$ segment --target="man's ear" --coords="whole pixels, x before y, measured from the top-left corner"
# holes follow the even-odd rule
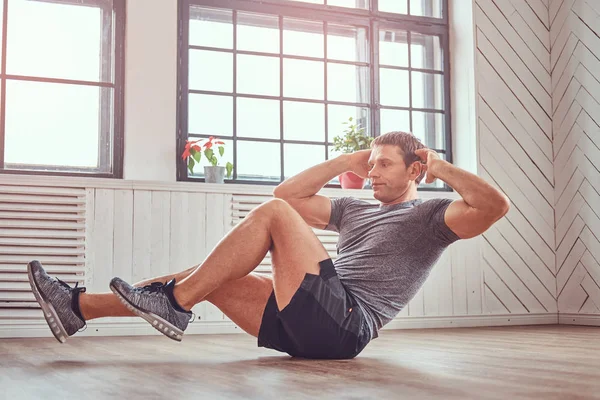
[[[409,172],[411,176],[414,176],[414,180],[415,179],[421,175],[424,175],[425,171],[425,165],[423,164],[419,161],[416,161],[412,163],[410,167]]]

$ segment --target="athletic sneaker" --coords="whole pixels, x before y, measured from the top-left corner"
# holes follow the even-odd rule
[[[116,277],[111,280],[110,285],[111,289],[129,310],[147,321],[156,329],[168,337],[177,341],[181,341],[184,332],[193,316],[192,312],[184,310],[176,301],[173,294],[175,283],[175,278],[165,284],[158,282],[142,287],[134,287]]]
[[[85,287],[78,287],[78,282],[74,288],[60,280],[49,276],[45,271],[39,261],[35,260],[28,263],[27,267],[29,282],[34,295],[41,307],[45,318],[53,334],[59,342],[64,343],[68,337],[77,332],[86,325],[85,321],[79,309],[79,294],[86,291]]]

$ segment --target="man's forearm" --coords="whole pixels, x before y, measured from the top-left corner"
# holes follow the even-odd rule
[[[322,189],[327,183],[340,174],[349,170],[349,157],[345,154],[312,167],[294,176],[287,179],[274,189],[273,193],[275,197],[282,198],[292,198],[296,199],[309,197],[314,195]]]
[[[493,214],[505,209],[509,203],[508,198],[502,193],[483,179],[469,172],[459,168],[443,160],[436,160],[435,164],[432,165],[430,170],[433,175],[446,183],[462,196],[464,201],[472,207],[486,213]]]

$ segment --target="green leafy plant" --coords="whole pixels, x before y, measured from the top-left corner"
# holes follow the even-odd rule
[[[352,153],[361,150],[369,149],[374,138],[365,134],[365,128],[356,123],[351,116],[347,121],[341,123],[348,126],[343,130],[344,136],[335,136],[333,143],[332,151],[340,151],[344,153]]]
[[[182,155],[183,160],[188,160],[187,167],[192,175],[195,164],[200,164],[203,155],[212,166],[219,166],[220,161],[222,161],[225,150],[225,143],[212,136],[208,139],[201,139],[193,141],[187,140],[185,149]],[[233,165],[231,162],[227,162],[225,166],[227,173],[227,178],[230,178],[233,169]],[[218,153],[215,154],[214,147],[218,148]],[[199,144],[199,143],[204,141],[204,143]]]

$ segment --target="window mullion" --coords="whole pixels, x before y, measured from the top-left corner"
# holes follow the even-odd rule
[[[236,181],[238,176],[237,159],[238,159],[237,154],[238,145],[236,140],[237,136],[237,64],[237,37],[238,15],[237,10],[232,10],[233,34],[233,97],[232,101],[233,103],[232,107],[233,113],[233,138],[232,142],[233,152],[233,163],[234,167],[232,179]]]
[[[380,101],[379,90],[380,86],[379,71],[379,23],[375,21],[372,22],[370,27],[371,33],[371,49],[370,53],[371,61],[371,81],[372,85],[371,96],[371,118],[372,136],[380,136]],[[372,0],[376,3],[377,3],[377,0]]]
[[[6,119],[6,67],[7,63],[6,59],[7,53],[7,34],[8,4],[8,0],[3,0],[2,38],[2,54],[0,87],[0,104],[1,102],[0,111],[0,169],[4,169],[5,151]]]
[[[283,16],[279,15],[279,44],[280,46],[279,51],[280,73],[279,77],[280,79],[280,98],[279,102],[280,106],[280,181],[283,181],[285,179],[284,162],[284,115],[283,96],[284,92],[283,81],[283,75],[284,71],[283,66],[283,54],[284,38],[283,31],[284,27],[283,20]]]
[[[328,24],[325,20],[323,27],[324,49],[324,59],[325,57],[324,66],[324,94],[325,106],[324,114],[325,144],[325,160],[329,159],[328,154],[328,147],[327,143],[329,142],[328,122],[329,106],[327,102],[328,100],[328,45],[327,41],[328,29]]]
[[[413,113],[412,111],[413,107],[412,84],[412,62],[411,35],[411,31],[407,31],[408,55],[408,61],[409,69],[408,74],[409,74],[408,78],[409,92],[409,120],[410,132],[413,132]],[[409,13],[410,11],[410,1],[409,4]]]
[[[100,105],[98,145],[98,167],[102,169],[102,166],[111,164],[110,143],[112,134],[111,123],[111,89],[100,88]],[[112,76],[113,56],[111,51],[113,39],[112,35],[113,13],[112,9],[101,8],[102,27],[108,26],[110,29],[104,29],[100,39],[100,47],[99,68],[101,76],[100,82],[112,82]]]

